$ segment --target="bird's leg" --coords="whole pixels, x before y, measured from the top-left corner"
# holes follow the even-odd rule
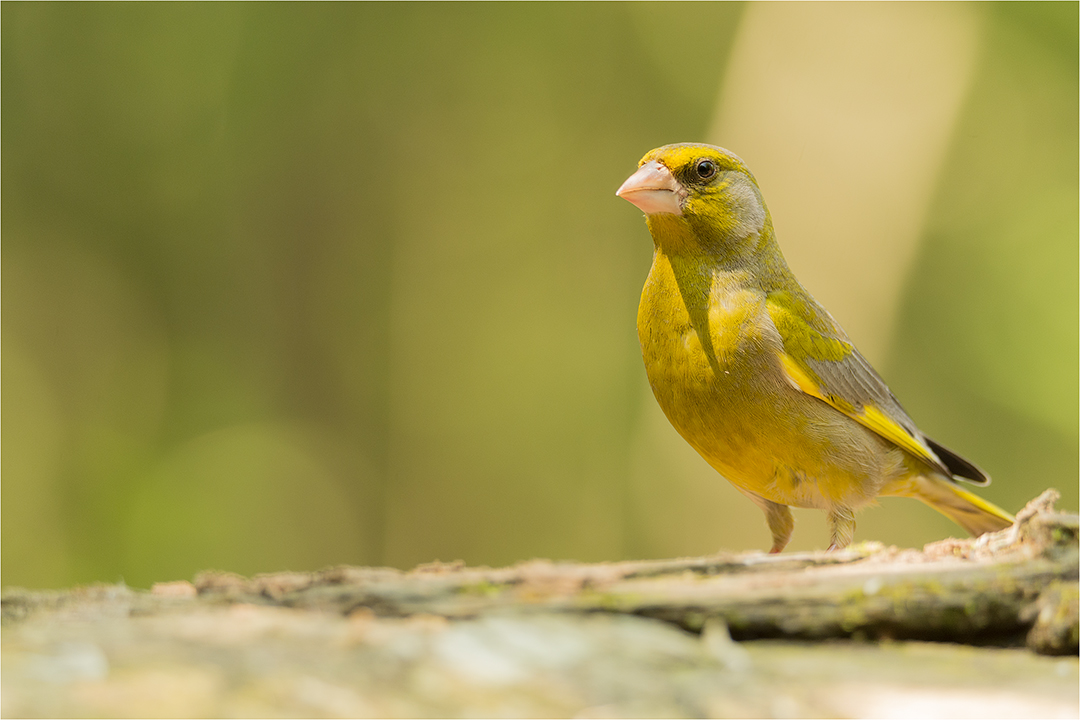
[[[828,513],[828,521],[830,528],[831,543],[828,549],[830,551],[843,549],[852,542],[856,525],[854,513],[850,508],[835,508]]]
[[[773,544],[769,552],[773,554],[781,552],[788,543],[792,534],[794,526],[794,520],[788,507],[774,502],[762,499],[760,504],[766,515],[766,520],[772,536]]]

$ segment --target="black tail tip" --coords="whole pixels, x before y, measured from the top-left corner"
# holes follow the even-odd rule
[[[924,439],[954,477],[978,486],[988,486],[991,482],[990,476],[971,462],[929,438]]]

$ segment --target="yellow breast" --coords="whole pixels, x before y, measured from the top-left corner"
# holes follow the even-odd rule
[[[715,270],[707,273],[693,258],[673,257],[657,252],[643,291],[638,316],[638,330],[648,377],[654,386],[682,385],[702,391],[711,388],[716,391],[750,371],[759,370],[762,363],[774,364],[765,352],[769,340],[779,344],[779,337],[765,337],[776,334],[765,314],[764,294],[745,285],[745,273]]]
[[[806,507],[822,507],[830,502],[826,496],[847,494],[850,480],[845,476],[835,488],[829,487],[836,473],[824,461],[814,427],[836,414],[819,401],[792,388],[783,375],[776,350],[783,344],[767,313],[764,292],[751,286],[744,274],[696,265],[683,256],[670,257],[658,251],[642,294],[638,318],[639,338],[649,381],[658,403],[678,433],[727,479],[743,489],[781,503]],[[816,477],[818,482],[803,482],[808,477]]]

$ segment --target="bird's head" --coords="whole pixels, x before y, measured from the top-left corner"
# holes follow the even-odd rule
[[[680,143],[661,147],[651,151],[642,158],[637,171],[626,180],[616,193],[646,213],[654,236],[659,242],[658,231],[670,225],[682,226],[683,222],[671,220],[681,218],[702,244],[731,248],[751,236],[761,234],[768,221],[768,213],[755,179],[741,159],[723,148],[704,144]]]

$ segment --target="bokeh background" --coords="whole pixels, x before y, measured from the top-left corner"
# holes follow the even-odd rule
[[[985,496],[1013,511],[1050,485],[1075,509],[1078,501],[1078,16],[1076,3],[910,4],[2,4],[2,583],[38,587],[121,580],[138,587],[215,568],[251,573],[348,563],[405,567],[437,559],[497,565],[540,556],[595,561],[767,548],[762,515],[683,444],[654,405],[642,369],[633,322],[652,247],[641,214],[612,194],[647,150],[674,141],[705,140],[731,148],[755,170],[793,270],[848,330],[927,433],[975,460],[995,477]],[[887,500],[860,516],[857,538],[914,546],[963,531],[916,501]],[[821,513],[798,511],[793,550],[825,547],[828,534]]]

